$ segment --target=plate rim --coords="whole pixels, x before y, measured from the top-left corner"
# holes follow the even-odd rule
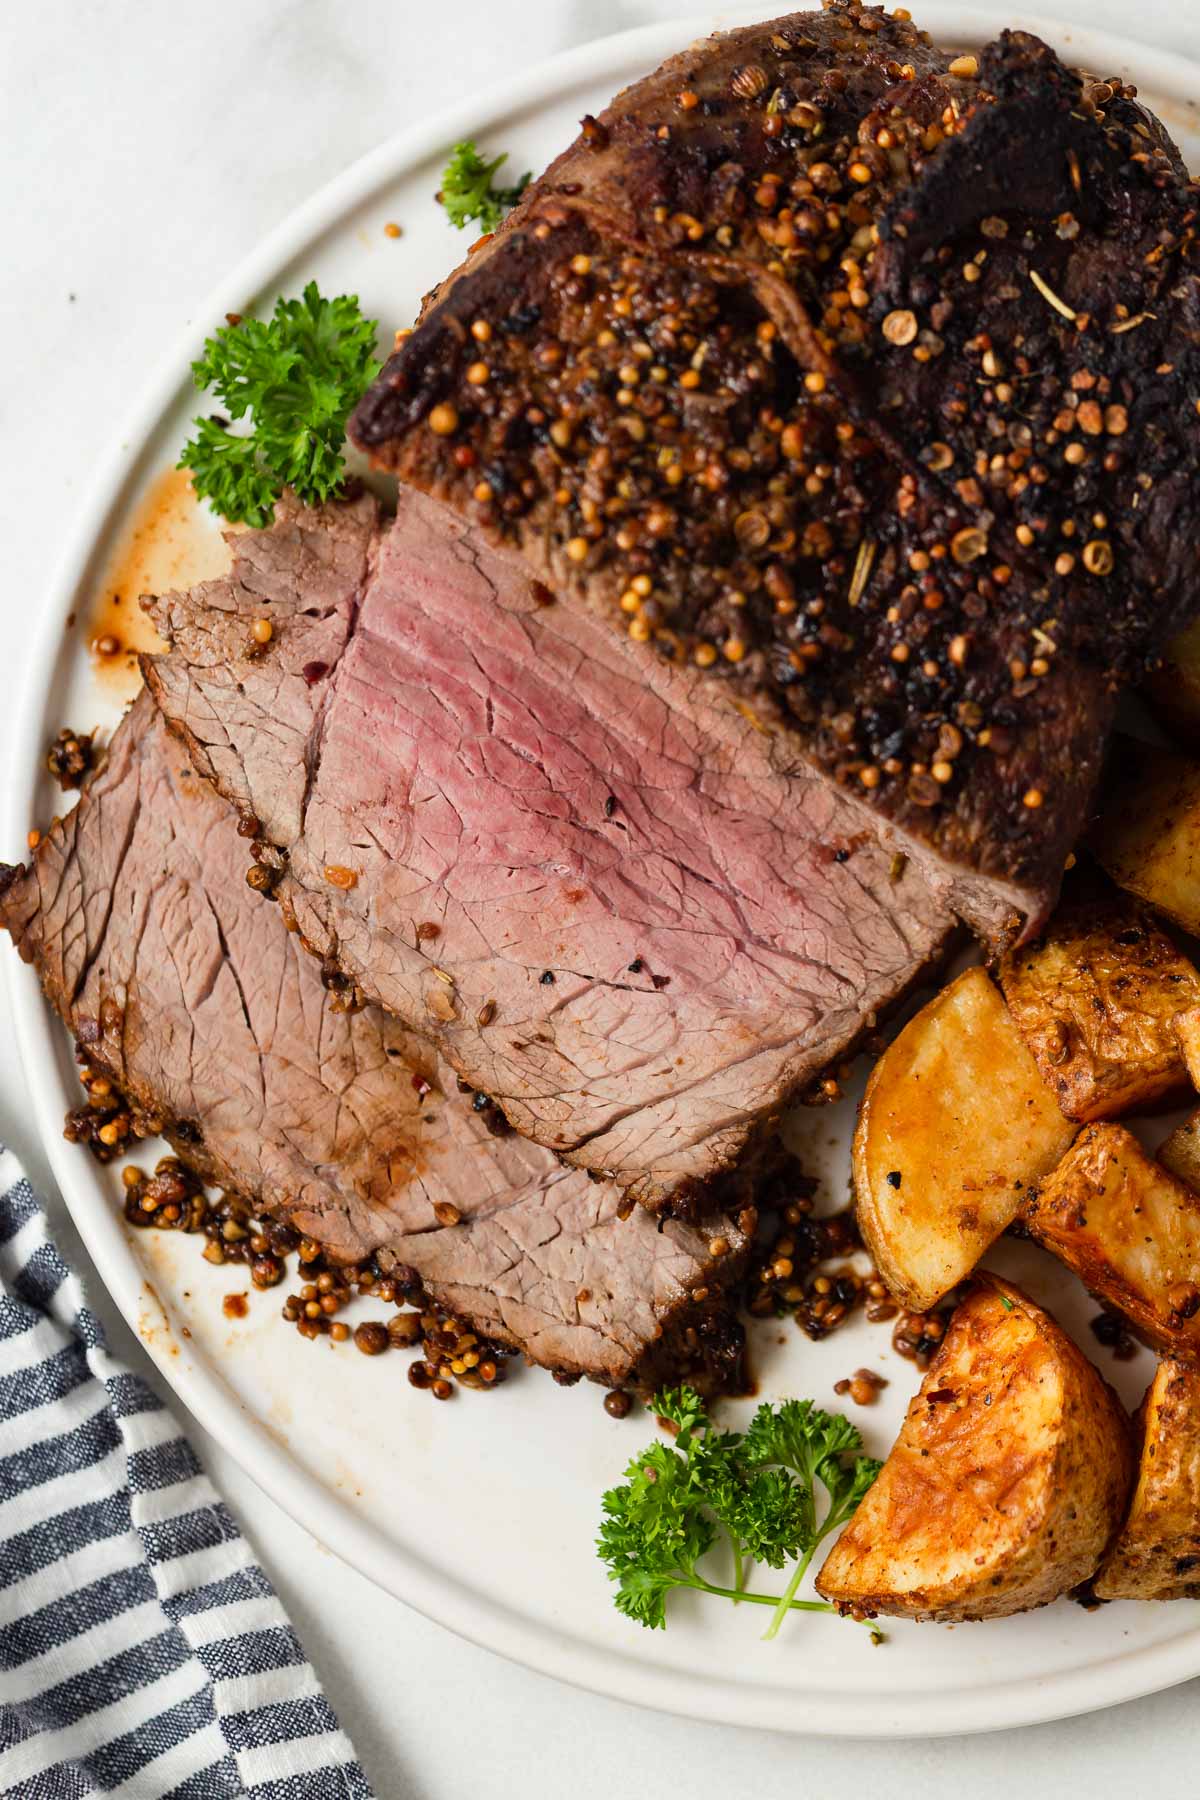
[[[98,1175],[61,1136],[63,1033],[43,1001],[36,975],[13,954],[6,958],[7,992],[42,1148],[100,1279],[172,1391],[220,1445],[287,1514],[385,1591],[466,1639],[534,1670],[611,1698],[708,1722],[826,1736],[889,1738],[954,1735],[1047,1722],[1156,1692],[1200,1674],[1200,1625],[1138,1650],[1116,1648],[1109,1658],[1038,1679],[1017,1677],[949,1698],[917,1688],[875,1702],[867,1718],[856,1694],[812,1697],[793,1685],[732,1682],[652,1665],[554,1626],[536,1623],[500,1601],[484,1598],[397,1544],[320,1485],[256,1420],[206,1355],[192,1351],[166,1301],[153,1294],[115,1207],[98,1201]],[[158,426],[177,395],[211,321],[265,289],[280,270],[385,185],[464,135],[486,136],[501,119],[554,98],[562,89],[644,60],[647,68],[694,37],[763,16],[764,7],[715,9],[607,35],[560,53],[397,132],[325,183],[281,222],[212,290],[154,369],[84,493],[78,517],[43,591],[43,611],[5,739],[13,771],[0,823],[6,844],[23,844],[64,636],[63,624],[100,542],[118,516]],[[1200,66],[1185,55],[1022,9],[1012,23],[1064,45],[1071,60],[1101,70],[1130,67],[1139,82],[1186,104],[1200,89]],[[935,34],[968,44],[986,41],[1002,27],[995,13],[928,0],[919,15]],[[138,1328],[148,1291],[165,1317],[168,1333]]]

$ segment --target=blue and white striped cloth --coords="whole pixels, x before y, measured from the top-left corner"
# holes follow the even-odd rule
[[[147,1386],[112,1358],[78,1281],[50,1239],[43,1209],[15,1158],[0,1146],[0,1800],[77,1800],[103,1793],[134,1800],[372,1800],[367,1782],[263,1571],[167,1410]]]

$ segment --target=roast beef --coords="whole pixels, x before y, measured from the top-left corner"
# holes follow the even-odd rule
[[[519,554],[533,574],[631,639],[631,682],[668,658],[747,706],[788,756],[828,772],[978,928],[997,942],[1045,917],[1089,802],[1118,683],[1139,671],[1200,604],[1196,407],[1200,376],[1195,193],[1165,132],[1120,82],[1081,81],[1035,37],[1007,31],[977,59],[940,51],[903,15],[832,0],[825,9],[716,35],[619,95],[532,188],[514,215],[433,298],[355,413],[351,435],[381,464],[457,509],[478,535]]]
[[[232,812],[189,767],[144,694],[115,735],[106,768],[38,847],[30,870],[4,870],[0,916],[91,1063],[107,1073],[133,1106],[141,1132],[163,1130],[185,1162],[266,1212],[282,1216],[342,1261],[371,1257],[416,1269],[428,1295],[481,1330],[557,1370],[645,1387],[683,1375],[717,1386],[738,1382],[742,1334],[724,1290],[744,1261],[754,1213],[709,1218],[703,1231],[633,1210],[613,1183],[597,1182],[513,1134],[497,1137],[429,1044],[374,1007],[351,1014],[330,1009],[317,965],[245,884],[245,857]]]
[[[708,1205],[708,1185],[748,1154],[787,1099],[848,1048],[943,946],[948,919],[920,876],[885,849],[829,780],[779,760],[780,743],[688,667],[648,660],[581,610],[552,604],[519,567],[482,547],[454,515],[414,492],[402,492],[395,522],[380,535],[369,498],[311,513],[286,500],[272,531],[235,534],[232,576],[161,600],[151,609],[173,652],[144,663],[150,690],[200,770],[240,809],[258,861],[248,877],[271,894],[349,1004],[364,996],[431,1037],[469,1085],[497,1100],[517,1129],[575,1164],[614,1178],[648,1203],[678,1211]],[[253,635],[259,618],[272,628],[265,648]]]

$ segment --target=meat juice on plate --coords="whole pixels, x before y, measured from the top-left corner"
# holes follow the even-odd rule
[[[196,499],[188,472],[170,467],[154,478],[129,516],[82,622],[94,673],[106,698],[122,703],[132,698],[141,684],[137,663],[138,652],[160,650],[164,647],[139,602],[143,594],[157,594],[219,576],[228,568],[229,552],[223,538],[221,522]]]

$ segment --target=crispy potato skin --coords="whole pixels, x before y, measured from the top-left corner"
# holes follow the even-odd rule
[[[1139,1455],[1136,1485],[1125,1524],[1104,1560],[1093,1587],[1100,1598],[1160,1600],[1200,1597],[1200,1370],[1166,1358],[1159,1365],[1137,1415]]]
[[[1130,1132],[1116,1124],[1096,1124],[1086,1127],[1056,1170],[1034,1192],[1022,1213],[1028,1231],[1074,1270],[1090,1291],[1119,1308],[1145,1340],[1165,1354],[1200,1361],[1200,1310],[1188,1316],[1173,1295],[1188,1297],[1200,1273],[1200,1198],[1146,1154]]]
[[[1006,956],[1000,967],[1000,981],[1014,1021],[1066,1117],[1082,1122],[1115,1117],[1150,1105],[1183,1086],[1187,1074],[1174,1022],[1182,1011],[1200,1005],[1200,975],[1141,907],[1116,895],[1066,906],[1055,915],[1041,941]]]
[[[1041,1079],[999,993],[982,967],[966,970],[911,1019],[875,1065],[863,1101],[854,1139],[853,1170],[859,1229],[891,1293],[912,1311],[925,1311],[966,1276],[1018,1213],[1028,1184],[1055,1167],[1074,1133]]]
[[[1200,1090],[1200,1005],[1181,1013],[1175,1022],[1176,1035],[1188,1074],[1193,1086]]]
[[[1157,1159],[1166,1170],[1195,1194],[1200,1194],[1200,1109],[1168,1135],[1158,1150]]]
[[[1190,932],[1200,933],[1200,764],[1182,756],[1127,739],[1120,745],[1121,773],[1089,841],[1099,863],[1119,886],[1140,898]]]
[[[1200,1109],[1172,1132],[1158,1149],[1157,1159],[1167,1170],[1196,1194],[1200,1194]],[[1175,1023],[1176,1033],[1188,1074],[1193,1086],[1200,1089],[1200,1008],[1193,1008],[1179,1016]]]
[[[830,1600],[876,1613],[944,1623],[998,1617],[1050,1603],[1093,1574],[1124,1512],[1134,1469],[1128,1415],[1101,1376],[1052,1318],[1009,1284],[987,1275],[959,1306],[883,1469],[816,1578],[818,1591]]]
[[[1200,620],[1190,625],[1167,645],[1161,665],[1146,680],[1144,691],[1156,715],[1171,735],[1192,748],[1200,748]]]

